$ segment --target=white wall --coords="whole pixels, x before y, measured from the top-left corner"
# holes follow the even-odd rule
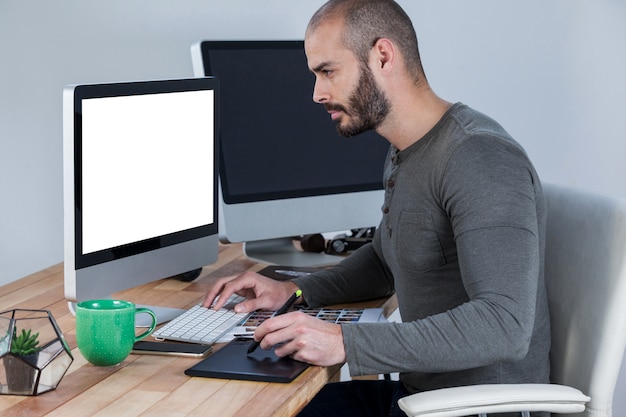
[[[193,42],[204,39],[301,38],[309,17],[323,1],[305,1],[275,0],[261,1],[169,0],[109,1],[77,0],[0,0],[0,285],[61,261],[63,256],[62,245],[62,90],[66,84],[193,76],[189,48]]]
[[[192,76],[189,46],[200,39],[301,39],[307,20],[323,0],[133,0],[62,0],[0,0],[0,285],[62,261],[62,89],[66,84]],[[425,67],[433,88],[446,99],[464,102],[497,118],[527,149],[544,180],[568,184],[626,197],[626,2],[622,0],[529,0],[522,2],[495,0],[400,0],[417,28]]]
[[[138,0],[130,2],[124,0],[94,1],[0,0],[0,222],[0,285],[62,260],[62,154],[61,91],[66,84],[192,76],[189,46],[199,39],[281,39],[301,38],[309,17],[324,1],[263,0]],[[626,38],[626,3],[622,0],[532,0],[521,2],[494,0],[457,0],[425,1],[405,0],[401,2],[414,21],[420,41],[424,64],[433,88],[446,99],[462,101],[495,117],[526,147],[544,180],[574,185],[626,197],[626,163]]]

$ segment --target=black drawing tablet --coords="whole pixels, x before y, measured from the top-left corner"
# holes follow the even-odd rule
[[[280,358],[276,356],[273,348],[267,352],[259,347],[252,353],[248,355],[247,350],[252,341],[248,339],[236,338],[211,355],[185,371],[186,375],[192,376],[228,379],[289,383],[308,368],[309,364],[297,361],[290,358]]]

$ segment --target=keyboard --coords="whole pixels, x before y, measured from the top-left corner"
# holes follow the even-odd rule
[[[246,299],[244,297],[233,295],[221,309],[217,310],[210,308],[203,307],[201,303],[191,308],[169,322],[162,327],[154,331],[151,335],[157,340],[172,340],[195,343],[206,344],[213,344],[221,337],[233,328],[248,318],[251,313],[237,313],[233,310],[233,306]]]

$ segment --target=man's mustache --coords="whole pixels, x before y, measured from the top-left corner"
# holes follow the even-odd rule
[[[349,113],[345,107],[339,104],[333,103],[325,103],[324,106],[327,112],[332,111],[341,111],[349,115]]]

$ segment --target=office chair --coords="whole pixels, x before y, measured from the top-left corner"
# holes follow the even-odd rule
[[[443,389],[414,394],[399,400],[399,405],[408,416],[451,417],[503,412],[519,412],[527,416],[529,411],[542,411],[580,416],[612,417],[613,395],[626,343],[626,200],[610,198],[547,183],[544,187],[548,208],[546,239],[545,272],[552,326],[551,369],[552,384],[481,385]]]

